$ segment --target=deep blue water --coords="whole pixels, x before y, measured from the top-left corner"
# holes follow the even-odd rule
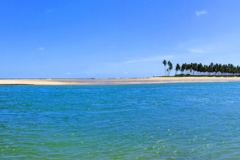
[[[116,160],[121,159],[131,160],[135,159],[140,160],[157,160],[162,159],[175,160],[223,160],[227,159],[240,160],[240,83],[187,83],[185,84],[132,85],[94,86],[0,86],[0,159],[15,159],[19,160],[32,159],[37,159],[41,160],[50,159],[65,159]]]

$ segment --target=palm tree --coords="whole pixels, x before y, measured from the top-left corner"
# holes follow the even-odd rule
[[[165,75],[167,71],[166,67],[167,63],[167,61],[166,60],[162,60],[164,61],[162,62],[165,68]]]
[[[193,74],[194,76],[195,72],[199,71],[198,70],[198,64],[197,63],[193,63],[192,66]]]
[[[186,69],[186,63],[185,63],[181,65],[181,71],[183,75],[184,73],[184,72]]]
[[[179,64],[177,64],[175,69],[176,71],[175,75],[177,75],[178,72],[181,68]]]
[[[168,67],[167,72],[168,70],[168,76],[170,76],[170,73],[173,68],[173,63],[172,65],[171,61],[168,61]]]
[[[200,72],[200,75],[203,71],[203,67],[202,63],[199,63],[197,66],[197,72]]]
[[[175,69],[175,75],[177,75],[180,70],[183,76],[190,75],[194,75],[196,74],[200,76],[208,75],[211,76],[220,76],[218,75],[227,76],[240,76],[240,66],[238,65],[236,66],[232,64],[224,64],[214,63],[212,62],[208,65],[204,65],[201,63],[190,63],[176,64]],[[165,67],[166,71],[166,74],[168,71],[168,76],[170,76],[170,73],[173,68],[173,65],[171,61],[168,61],[164,60],[163,63]]]
[[[213,68],[214,64],[212,63],[211,62],[208,68],[209,75],[212,75],[210,74],[214,71]]]

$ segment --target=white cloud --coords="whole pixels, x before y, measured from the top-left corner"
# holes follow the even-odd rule
[[[197,10],[196,12],[195,10],[195,15],[199,17],[199,16],[203,16],[208,14],[208,11],[206,10]]]

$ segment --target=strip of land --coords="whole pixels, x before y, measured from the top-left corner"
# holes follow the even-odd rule
[[[151,84],[172,83],[184,83],[205,82],[235,82],[239,81],[240,83],[240,77],[150,77],[148,78],[119,78],[113,79],[115,78],[103,79],[0,79],[0,85],[116,85],[123,84],[121,85],[128,84]]]

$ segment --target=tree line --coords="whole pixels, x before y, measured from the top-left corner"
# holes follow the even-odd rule
[[[231,64],[209,63],[211,64],[207,65],[200,63],[185,63],[181,64],[176,64],[175,69],[175,75],[178,76],[189,76],[187,75],[202,76],[239,76],[240,74],[240,66]],[[173,64],[171,61],[163,60],[163,62],[162,62],[165,68],[165,75],[171,76],[170,75],[172,70],[174,69]]]

